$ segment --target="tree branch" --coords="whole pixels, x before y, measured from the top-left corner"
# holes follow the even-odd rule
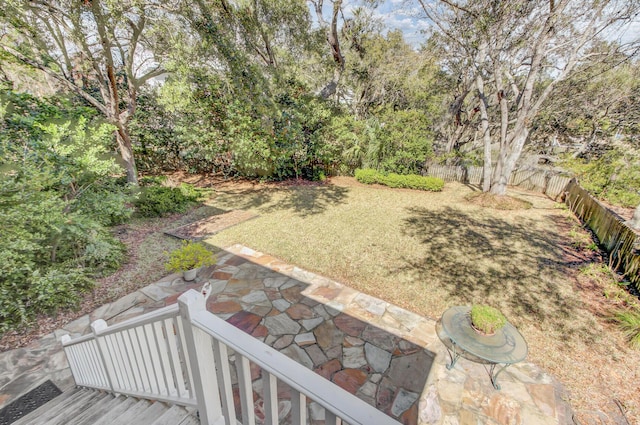
[[[5,45],[0,45],[1,48],[14,57],[23,63],[44,72],[83,98],[102,113],[106,116],[107,114],[107,108],[95,98],[84,91],[73,83],[64,78],[54,71],[44,65],[34,61],[23,55],[19,52]]]

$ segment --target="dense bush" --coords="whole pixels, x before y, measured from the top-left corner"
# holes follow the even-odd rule
[[[340,166],[340,172],[344,174],[351,174],[356,168],[371,168],[386,172],[392,172],[400,174],[418,174],[427,160],[433,157],[433,137],[430,128],[431,124],[429,118],[423,111],[405,110],[389,110],[380,112],[376,115],[363,119],[358,119],[352,115],[345,114],[332,116],[331,123],[324,130],[327,146],[338,147]]]
[[[640,202],[640,158],[632,147],[611,147],[611,149],[597,158],[581,159],[565,158],[561,164],[576,174],[581,186],[598,198],[612,204],[627,207],[636,207]]]
[[[145,107],[138,108],[132,124],[132,134],[137,143],[137,153],[141,169],[154,172],[177,169],[193,172],[220,172],[224,174],[279,180],[290,178],[319,179],[333,161],[334,151],[327,149],[320,132],[333,112],[328,102],[314,96],[294,78],[282,77],[269,97],[258,96],[250,100],[229,91],[229,86],[206,70],[178,69],[157,93],[146,93],[140,100]]]
[[[157,217],[176,212],[184,212],[200,197],[199,193],[192,185],[182,184],[178,187],[154,186],[142,187],[138,198],[134,201],[138,214],[144,217]]]
[[[87,110],[59,99],[52,101],[38,100],[28,95],[4,91],[0,93],[0,224],[4,241],[0,246],[0,333],[30,321],[36,314],[78,305],[82,292],[91,288],[94,278],[116,270],[123,258],[124,250],[122,244],[116,241],[105,226],[125,220],[131,211],[126,207],[128,188],[113,177],[122,171],[107,154],[107,147],[112,141],[112,127],[94,120]]]
[[[364,184],[372,184],[379,183],[382,174],[372,169],[357,169],[355,172],[355,178],[360,182]]]
[[[444,181],[436,177],[413,175],[401,175],[393,173],[381,173],[371,169],[358,169],[355,173],[355,178],[360,182],[366,184],[373,184],[375,183],[385,185],[394,188],[406,188],[430,191],[441,191],[444,187]]]

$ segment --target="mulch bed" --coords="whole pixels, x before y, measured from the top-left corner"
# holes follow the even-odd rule
[[[216,215],[199,220],[195,222],[184,225],[172,230],[166,231],[165,234],[184,240],[198,241],[215,234],[225,229],[251,219],[258,217],[256,214],[246,211],[240,210],[233,210],[222,214]]]

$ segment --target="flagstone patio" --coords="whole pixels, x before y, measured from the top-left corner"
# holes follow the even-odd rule
[[[570,407],[566,402],[561,384],[533,364],[524,362],[511,366],[501,377],[502,391],[495,390],[483,365],[460,359],[453,370],[445,369],[449,359],[445,348],[436,335],[434,321],[354,290],[341,284],[240,245],[234,245],[219,255],[217,265],[201,270],[195,283],[186,283],[177,275],[171,275],[73,322],[29,347],[0,354],[0,408],[45,379],[51,379],[63,388],[73,384],[58,340],[65,334],[76,336],[88,332],[91,321],[101,318],[112,324],[176,302],[180,294],[189,289],[200,289],[205,282],[210,282],[212,290],[207,302],[208,310],[323,376],[403,423],[412,424],[573,424]],[[322,410],[310,406],[312,423],[323,423]],[[258,389],[261,375],[256,371],[253,377]]]

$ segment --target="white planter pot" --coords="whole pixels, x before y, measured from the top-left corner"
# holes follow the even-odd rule
[[[200,269],[196,268],[195,269],[191,269],[183,272],[183,279],[186,281],[192,281],[196,278],[198,270]]]

